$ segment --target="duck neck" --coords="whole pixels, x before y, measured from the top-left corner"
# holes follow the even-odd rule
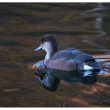
[[[47,63],[57,51],[49,51],[51,52],[47,52],[44,60],[44,63],[47,64]]]

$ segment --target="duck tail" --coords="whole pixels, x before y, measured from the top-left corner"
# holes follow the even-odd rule
[[[110,58],[106,57],[101,57],[99,58],[93,58],[95,59],[98,64],[99,62],[99,64],[101,67],[101,72],[100,70],[99,74],[96,75],[101,76],[102,76],[106,77],[107,75],[107,77],[110,76],[110,67],[105,67],[107,66],[102,65],[103,63],[110,62]]]

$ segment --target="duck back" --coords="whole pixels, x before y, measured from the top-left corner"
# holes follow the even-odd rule
[[[71,49],[61,50],[55,53],[48,63],[47,62],[47,67],[53,69],[62,70],[67,71],[76,70],[77,69],[77,65],[81,64],[85,62],[93,59],[94,58],[89,55],[85,53],[84,52],[74,48],[69,48]]]

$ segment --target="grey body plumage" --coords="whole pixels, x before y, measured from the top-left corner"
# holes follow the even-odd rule
[[[41,62],[41,65],[45,65],[46,66],[45,70],[46,76],[42,81],[43,85],[47,88],[50,88],[56,91],[57,87],[56,85],[54,89],[54,85],[58,84],[60,80],[64,80],[71,83],[73,82],[82,81],[84,82],[85,80],[85,78],[89,78],[89,80],[86,79],[87,82],[91,83],[95,81],[94,79],[96,75],[100,70],[100,67],[92,56],[80,50],[73,48],[71,48],[63,50],[58,50],[58,46],[57,42],[53,36],[51,35],[46,35],[41,39],[41,43],[39,47],[34,50],[37,51],[42,49],[46,51],[46,55],[44,60],[40,62],[39,63],[39,67]],[[54,80],[52,80],[48,79],[50,78]],[[93,81],[90,81],[90,77],[91,79]]]

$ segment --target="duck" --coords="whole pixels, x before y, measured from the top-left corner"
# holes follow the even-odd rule
[[[56,40],[53,35],[49,34],[47,34],[43,36],[41,40],[40,46],[37,47],[34,51],[44,50],[46,53],[44,60],[39,61],[33,65],[33,68],[37,70],[39,70],[39,68],[42,68],[44,72],[46,77],[42,78],[42,83],[45,88],[51,90],[51,91],[55,91],[56,90],[58,85],[60,81],[60,80],[64,80],[70,83],[76,82],[78,81],[82,81],[84,82],[85,80],[90,83],[95,81],[94,79],[96,75],[100,70],[100,66],[99,65],[92,56],[78,49],[74,48],[70,48],[62,50],[59,50],[58,42]],[[92,81],[89,79],[93,79]]]

